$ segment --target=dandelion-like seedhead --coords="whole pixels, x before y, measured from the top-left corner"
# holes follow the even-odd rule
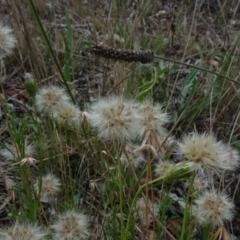
[[[223,162],[227,154],[226,152],[223,152],[223,142],[217,142],[216,138],[211,134],[204,134],[206,133],[200,134],[195,132],[192,134],[184,137],[182,142],[178,144],[177,152],[183,155],[186,160],[190,161],[195,163],[195,170],[201,170],[205,169],[212,170],[216,172],[223,170],[231,170],[229,166]]]
[[[227,170],[236,170],[239,166],[240,161],[240,157],[239,152],[228,144],[223,144],[222,146],[222,150],[225,154],[223,161],[223,164],[226,165]]]
[[[146,226],[147,224],[151,224],[154,220],[154,218],[158,215],[159,211],[159,208],[157,204],[152,202],[151,200],[145,198],[141,198],[137,200],[136,205],[136,212],[135,216],[138,216],[142,225]]]
[[[26,140],[25,139],[24,148],[24,156],[22,156],[22,152],[20,151],[20,147],[16,144],[12,145],[10,144],[6,144],[6,148],[0,150],[0,155],[1,155],[7,160],[15,160],[19,158],[26,157],[30,157],[34,155],[35,150],[33,145],[31,144]]]
[[[173,164],[168,161],[161,161],[156,165],[155,172],[156,176],[162,176],[166,173],[169,168],[173,166]]]
[[[134,139],[139,133],[141,129],[141,125],[142,117],[137,108],[136,103],[130,100],[126,100],[121,97],[115,96],[110,97],[101,99],[93,105],[89,113],[89,121],[91,125],[97,129],[99,138],[107,140],[123,142]]]
[[[90,234],[89,235],[88,224],[88,219],[86,215],[72,211],[68,211],[62,214],[63,215],[58,216],[58,220],[51,226],[51,229],[53,229],[53,239],[56,240],[74,240],[87,239]]]
[[[231,221],[233,217],[234,209],[234,205],[227,195],[223,193],[218,193],[214,190],[210,191],[206,191],[202,196],[195,200],[196,207],[195,205],[194,211],[197,221],[202,225],[206,224],[210,224],[213,226],[217,226],[221,225],[227,220]]]
[[[139,146],[127,145],[125,148],[125,152],[123,152],[120,158],[120,160],[123,166],[128,167],[129,167],[130,164],[135,168],[139,167],[141,164],[141,163],[145,162],[145,158],[143,154],[143,153],[138,151]],[[127,157],[126,155],[127,153]]]
[[[80,121],[81,112],[80,111],[76,106],[70,103],[66,102],[62,104],[60,108],[53,112],[53,117],[60,123],[67,123],[70,125],[75,125],[75,126],[79,125]]]
[[[54,200],[54,196],[58,193],[59,193],[61,189],[61,185],[60,180],[53,175],[53,174],[50,173],[42,177],[42,179],[38,179],[34,185],[34,191],[39,194],[39,190],[40,192],[40,200],[43,202],[50,202]],[[40,188],[41,185],[41,190]]]
[[[13,50],[16,45],[17,41],[13,34],[12,33],[12,29],[7,26],[4,26],[0,21],[0,58],[11,55]]]
[[[203,191],[207,190],[210,185],[212,182],[211,176],[206,177],[200,176],[196,176],[194,179],[193,185],[195,190],[202,192]]]
[[[147,100],[146,99],[140,106],[141,113],[143,116],[141,132],[141,135],[143,138],[147,131],[152,131],[159,135],[160,136],[164,136],[166,133],[166,131],[164,127],[163,127],[168,121],[168,114],[166,113],[162,110],[162,106],[159,104],[153,104],[151,101]]]
[[[69,102],[69,98],[64,89],[57,86],[45,86],[39,90],[35,98],[36,102],[36,106],[39,112],[45,113],[48,114],[53,114],[53,112],[57,112],[60,108],[61,110],[62,105]]]
[[[45,239],[46,233],[43,232],[42,228],[35,225],[27,224],[20,224],[17,222],[12,226],[8,227],[4,229],[0,229],[0,240],[41,240]]]

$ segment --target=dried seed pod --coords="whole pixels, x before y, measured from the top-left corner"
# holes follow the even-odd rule
[[[154,54],[152,51],[148,50],[130,50],[118,49],[102,44],[95,44],[92,49],[93,53],[100,56],[111,59],[120,60],[130,62],[136,62],[147,63],[152,62],[154,58]]]

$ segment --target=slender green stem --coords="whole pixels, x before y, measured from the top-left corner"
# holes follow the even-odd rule
[[[211,226],[209,225],[205,226],[203,228],[203,239],[205,240],[209,240],[210,239],[214,240],[214,238],[211,238],[210,235],[211,231],[213,230]]]
[[[188,219],[189,209],[189,204],[190,206],[189,201],[191,193],[192,195],[193,189],[193,183],[195,178],[195,174],[193,174],[192,178],[191,178],[189,187],[184,210],[184,214],[182,226],[181,235],[180,240],[186,240],[187,235],[189,238],[189,236],[190,235],[186,234],[186,230],[189,218]]]
[[[230,81],[239,85],[240,83],[240,82],[239,82],[234,79],[227,76],[211,70],[197,66],[190,64],[182,62],[177,60],[171,59],[164,57],[155,55],[154,58],[160,59],[166,61],[171,62],[182,65],[190,67],[201,71],[210,73],[217,76],[224,78]]]
[[[45,41],[49,49],[51,55],[57,68],[60,75],[63,81],[68,93],[71,98],[72,102],[75,103],[75,101],[68,84],[61,69],[61,68],[55,55],[49,39],[42,24],[36,9],[34,4],[32,0],[29,0],[29,3],[31,7],[37,21],[43,35]]]
[[[118,156],[117,155],[118,167],[118,174],[119,188],[120,204],[120,212],[121,216],[120,220],[121,228],[121,233],[120,238],[121,240],[125,240],[124,222],[123,219],[124,219],[123,202],[123,189],[122,174],[122,170],[120,158],[120,146],[118,146],[117,154]]]
[[[134,197],[130,207],[128,218],[127,220],[126,231],[127,232],[130,226],[131,218],[133,211],[133,209],[135,205],[137,198],[144,189],[146,187],[152,184],[163,181],[164,180],[161,176],[160,178],[158,178],[146,183],[139,187],[138,191],[137,192]]]

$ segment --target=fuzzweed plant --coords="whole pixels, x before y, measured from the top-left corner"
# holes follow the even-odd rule
[[[1,72],[0,124],[0,240],[70,240],[91,239],[124,240],[128,239],[155,240],[229,240],[238,237],[239,195],[238,179],[240,160],[239,147],[239,118],[240,114],[239,99],[239,37],[232,35],[234,26],[223,26],[230,41],[226,41],[211,22],[227,24],[227,16],[233,16],[236,3],[225,16],[225,5],[220,6],[217,18],[203,13],[204,4],[198,6],[198,1],[190,7],[182,1],[178,1],[179,12],[172,4],[166,5],[166,1],[103,1],[99,4],[94,1],[74,1],[53,2],[24,0],[21,4],[16,1],[2,1],[0,11],[11,12],[6,21],[0,24],[0,64],[4,64],[5,71]],[[214,30],[215,36],[210,42],[210,33]],[[196,20],[203,24],[204,32]],[[187,14],[191,10],[191,20]]]
[[[234,205],[227,195],[221,192],[222,193],[217,193],[216,190],[211,190],[213,191],[207,191],[202,193],[204,194],[195,200],[196,206],[196,208],[194,214],[196,214],[197,221],[201,224],[209,224],[213,226],[216,226],[223,225],[224,221],[231,220],[232,220],[233,216]]]
[[[80,122],[81,114],[80,110],[74,105],[70,103],[66,102],[64,104],[63,102],[59,108],[59,109],[53,111],[53,118],[55,118],[57,122],[58,122],[61,124],[68,124],[74,126],[78,126]]]
[[[108,98],[101,99],[96,103],[92,107],[89,113],[89,121],[91,125],[97,129],[99,138],[107,140],[120,142],[124,142],[132,140],[137,137],[139,133],[141,128],[141,124],[142,116],[140,115],[135,102],[130,100],[125,100],[124,98],[117,96],[112,96]]]
[[[30,157],[34,156],[35,151],[34,150],[34,146],[27,140],[24,141],[24,146],[20,146],[15,143],[14,144],[6,144],[5,148],[0,150],[0,155],[2,155],[6,160],[11,161],[15,161],[21,158],[22,153],[21,150],[24,150],[24,157]]]
[[[57,112],[62,106],[63,103],[69,103],[69,98],[64,89],[63,88],[51,85],[52,86],[47,86],[40,89],[36,96],[36,106],[38,110],[39,111],[43,113],[49,114],[50,115],[54,113],[52,112]]]
[[[46,175],[41,177],[41,179],[38,179],[34,185],[34,190],[40,197],[40,201],[45,202],[49,202],[54,201],[54,197],[61,191],[61,184],[59,179],[54,176],[54,175],[49,173],[49,174]]]
[[[169,120],[168,115],[167,113],[163,111],[162,106],[159,104],[154,104],[150,101],[149,100],[145,100],[140,106],[141,113],[143,116],[141,131],[141,135],[143,139],[146,135],[148,131],[152,131],[159,136],[163,136],[166,135],[167,130],[166,132],[165,126],[168,122]]]
[[[195,132],[190,135],[184,137],[183,142],[179,143],[178,150],[185,158],[186,160],[194,162],[195,164],[196,171],[212,170],[216,172],[223,170],[234,170],[238,164],[239,160],[238,154],[233,154],[231,157],[231,147],[227,146],[221,142],[217,141],[213,134],[200,134]]]
[[[87,216],[81,213],[76,212],[72,211],[68,211],[58,216],[58,218],[52,226],[51,224],[51,228],[53,231],[53,239],[58,240],[56,239],[63,240],[74,240],[87,239],[90,234],[90,233],[88,229],[88,220]]]
[[[168,121],[168,117],[167,113],[162,110],[162,106],[160,104],[156,104],[154,105],[151,101],[147,100],[146,100],[141,104],[140,109],[141,113],[143,117],[142,123],[141,130],[140,134],[143,140],[142,142],[142,146],[146,145],[150,145],[151,146],[158,152],[162,154],[164,154],[165,153],[162,142],[164,141],[164,136],[166,136],[166,131],[164,127],[164,126]]]
[[[173,166],[173,163],[171,163],[168,161],[161,161],[157,164],[156,165],[155,172],[156,176],[163,176],[167,171],[169,169]]]
[[[15,47],[17,43],[17,41],[14,35],[13,36],[13,31],[9,26],[5,25],[1,22],[0,23],[0,59],[6,56],[8,56],[12,54],[13,50]]]
[[[17,222],[13,225],[0,230],[0,239],[3,240],[18,240],[22,239],[29,240],[41,240],[45,239],[46,234],[42,228],[38,226],[29,224],[21,224],[18,222]]]
[[[139,218],[140,222],[143,226],[147,226],[152,223],[152,222],[156,220],[154,219],[158,217],[158,213],[159,209],[157,204],[155,203],[153,203],[148,199],[141,198],[137,200],[136,205],[136,212],[135,216]]]

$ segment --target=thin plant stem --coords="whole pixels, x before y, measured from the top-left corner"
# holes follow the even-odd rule
[[[186,66],[192,68],[199,70],[203,72],[205,72],[221,77],[226,79],[230,81],[239,85],[240,85],[240,82],[239,82],[235,79],[229,77],[220,73],[197,66],[190,64],[182,62],[177,60],[171,59],[164,57],[156,55],[155,54],[154,58],[159,59],[166,61],[175,63],[177,64]]]
[[[126,234],[129,231],[130,223],[131,222],[131,218],[135,204],[136,204],[137,197],[141,194],[144,189],[145,188],[149,185],[156,184],[154,183],[164,182],[164,178],[163,177],[159,177],[161,178],[158,178],[146,183],[139,187],[136,193],[130,206],[129,213],[127,220],[127,224],[125,230]],[[173,240],[175,240],[174,236],[165,228],[164,227],[161,223],[160,225],[166,232],[169,237]],[[158,222],[159,224],[159,221]]]
[[[181,234],[180,240],[186,240],[186,236],[190,237],[186,234],[186,230],[188,222],[189,200],[191,195],[193,191],[193,183],[195,178],[195,174],[193,174],[192,178],[191,178],[189,187],[188,192],[186,199],[186,204],[185,204],[183,220]]]
[[[29,0],[29,3],[36,19],[42,33],[45,41],[49,49],[51,55],[53,59],[59,73],[61,77],[69,95],[70,96],[73,103],[75,103],[75,101],[70,89],[70,88],[67,81],[66,80],[59,64],[57,59],[55,55],[49,39],[45,31],[43,26],[36,9],[34,4],[32,0]]]
[[[119,198],[120,204],[120,212],[121,216],[120,218],[121,232],[120,239],[123,240],[125,239],[124,223],[123,218],[124,220],[123,203],[123,187],[122,174],[122,170],[120,158],[120,153],[121,151],[120,146],[118,143],[117,150],[117,157],[118,175],[117,173],[119,184],[119,192],[120,200]]]

